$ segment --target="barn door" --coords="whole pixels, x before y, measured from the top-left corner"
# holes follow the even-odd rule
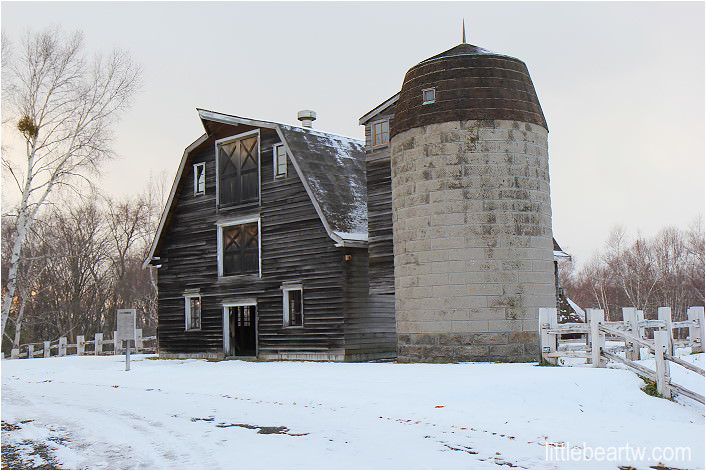
[[[256,356],[256,305],[234,305],[234,306],[224,306],[224,322],[227,323],[224,327],[224,345],[227,356]]]

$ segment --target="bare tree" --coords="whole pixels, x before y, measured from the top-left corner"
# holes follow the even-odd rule
[[[644,311],[646,315],[656,316],[658,306],[670,306],[677,321],[684,318],[687,307],[704,303],[704,240],[703,223],[700,218],[687,231],[667,226],[652,238],[639,238],[626,245],[624,232],[620,229],[614,230],[602,250],[576,273],[571,265],[566,265],[560,273],[565,292],[583,307],[596,307],[607,311],[609,318],[620,318],[620,307],[632,306]]]
[[[24,36],[19,53],[15,56],[9,56],[6,50],[1,51],[9,64],[3,67],[3,99],[7,102],[3,111],[12,115],[25,144],[22,158],[12,158],[3,153],[2,165],[16,185],[20,195],[15,227],[16,233],[9,257],[8,269],[2,307],[2,330],[3,334],[14,299],[23,243],[41,208],[48,203],[52,194],[57,188],[73,186],[77,180],[92,172],[97,172],[101,164],[111,156],[111,125],[121,111],[125,109],[138,86],[140,72],[125,52],[115,51],[107,57],[98,56],[90,60],[85,56],[82,33],[66,34],[55,28],[36,33],[29,32]]]

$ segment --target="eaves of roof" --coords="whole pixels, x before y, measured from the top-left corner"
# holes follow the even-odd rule
[[[400,93],[399,92],[394,95],[364,115],[359,119],[359,125],[365,125],[368,121],[374,117],[386,108],[397,102],[399,98]]]

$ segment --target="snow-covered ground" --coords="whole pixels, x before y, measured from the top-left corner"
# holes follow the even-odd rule
[[[611,369],[540,367],[529,364],[433,364],[264,362],[185,360],[155,360],[142,356],[133,357],[132,370],[126,373],[122,356],[8,360],[2,362],[3,467],[53,464],[63,468],[122,469],[309,469],[364,468],[387,469],[491,469],[514,467],[537,469],[616,469],[617,465],[644,468],[660,464],[681,468],[704,468],[704,408],[687,398],[680,403],[648,396],[639,389],[645,384],[630,371]],[[690,357],[703,367],[704,354]],[[688,383],[699,385],[703,394],[703,378]]]

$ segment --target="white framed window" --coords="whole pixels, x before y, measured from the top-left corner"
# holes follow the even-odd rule
[[[205,162],[201,162],[193,165],[194,183],[194,195],[196,196],[205,194]]]
[[[277,144],[273,146],[273,157],[274,177],[277,178],[286,177],[287,171],[287,162],[286,149],[283,144]]]
[[[422,104],[430,104],[435,102],[436,96],[436,90],[437,89],[433,88],[422,89]]]
[[[201,330],[201,298],[200,294],[184,294],[185,306],[185,330]]]
[[[373,123],[371,127],[372,135],[372,145],[377,146],[384,145],[389,143],[389,120],[384,120],[377,122]]]
[[[217,249],[218,277],[226,276],[256,274],[261,277],[261,240],[260,236],[261,226],[260,218],[256,216],[240,219],[218,222],[217,239]]]
[[[303,305],[303,286],[300,284],[282,284],[283,298],[283,325],[286,327],[303,327],[304,316]]]

